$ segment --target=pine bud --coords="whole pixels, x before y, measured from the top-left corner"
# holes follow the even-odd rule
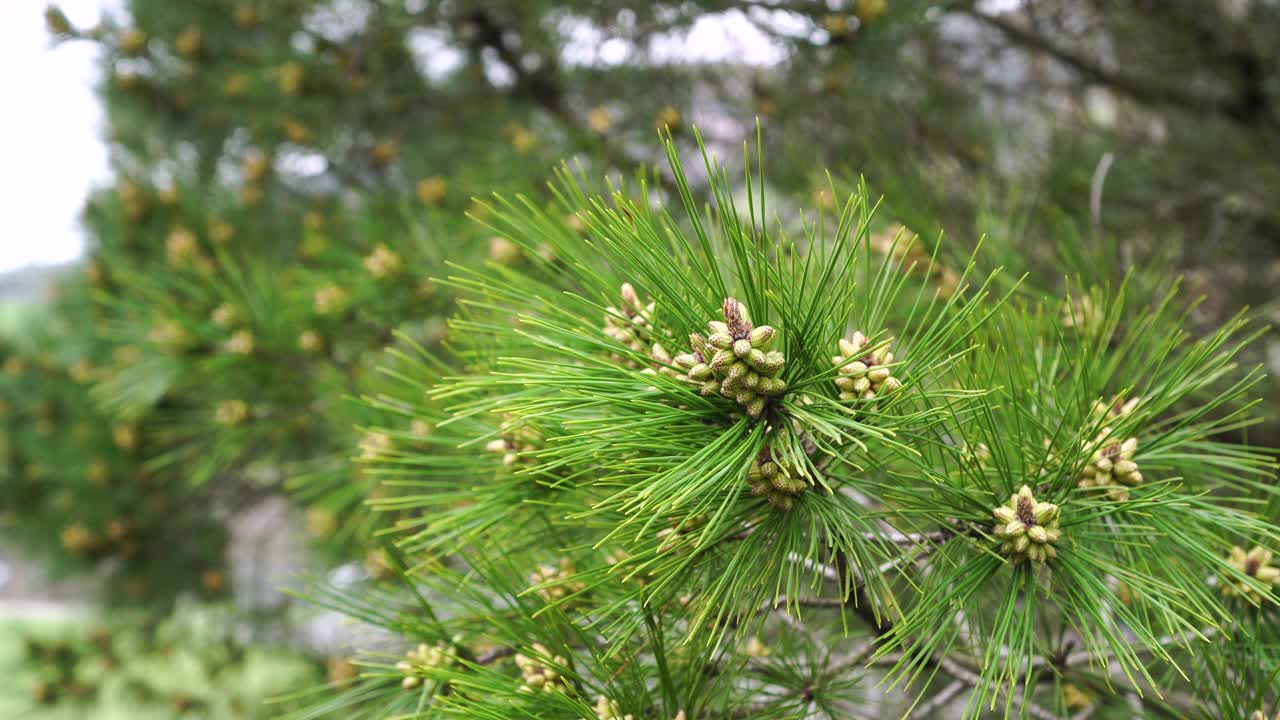
[[[1271,587],[1280,584],[1280,569],[1271,564],[1274,556],[1272,551],[1256,546],[1248,552],[1238,546],[1233,546],[1230,551],[1227,564],[1246,577],[1254,580],[1269,591]],[[1223,577],[1221,584],[1221,592],[1228,597],[1238,597],[1255,606],[1260,605],[1263,599],[1263,591],[1244,581],[1231,577]]]
[[[737,360],[731,350],[718,350],[711,360],[710,365],[714,371],[723,375],[727,373],[731,367],[737,364]]]
[[[776,338],[776,330],[771,326],[765,325],[754,328],[749,335],[749,341],[752,347],[764,351],[769,350]]]
[[[760,394],[766,396],[777,396],[784,393],[787,386],[785,381],[780,378],[772,377],[761,377],[758,384],[757,391]]]
[[[299,94],[302,87],[305,71],[302,65],[296,61],[283,64],[277,71],[277,78],[279,91],[285,95],[293,96]]]
[[[366,271],[375,278],[382,279],[395,275],[401,270],[403,264],[401,258],[386,245],[379,243],[371,253],[363,259],[362,263]]]
[[[299,349],[304,352],[311,353],[319,352],[324,347],[324,338],[317,330],[305,330],[299,336],[297,341]]]
[[[700,364],[694,354],[690,353],[683,353],[675,356],[674,361],[675,365],[687,371],[691,371],[695,367]]]
[[[756,458],[747,472],[747,480],[753,495],[764,498],[771,504],[784,511],[791,509],[797,496],[804,492],[808,485],[807,480],[783,465],[775,458],[769,448],[764,448]],[[757,401],[764,401],[760,397]]]
[[[359,443],[360,453],[360,458],[364,460],[374,459],[382,456],[394,448],[394,440],[387,433],[372,431],[366,433]]]
[[[1024,485],[1007,503],[994,509],[993,516],[996,521],[993,530],[994,535],[1004,541],[999,550],[1016,563],[1026,561],[1043,562],[1056,556],[1056,544],[1062,535],[1059,526],[1059,507],[1053,504],[1035,501],[1029,486]]]
[[[210,318],[214,324],[224,328],[228,327],[235,323],[238,318],[238,314],[235,307],[229,303],[222,303],[211,312]]]
[[[594,710],[598,720],[634,720],[633,714],[622,714],[617,703],[603,696],[598,696]]]
[[[303,123],[299,121],[290,119],[286,119],[282,121],[281,126],[286,138],[292,143],[301,145],[308,143],[311,137],[310,129]]]
[[[445,198],[447,190],[447,184],[444,178],[437,176],[432,176],[421,180],[416,184],[415,191],[419,200],[423,205],[430,206],[438,205]]]
[[[1081,489],[1104,488],[1108,497],[1117,501],[1126,501],[1129,497],[1128,486],[1139,486],[1144,480],[1137,463],[1133,460],[1138,444],[1137,437],[1131,437],[1118,444],[1110,439],[1111,428],[1102,428],[1094,439],[1083,448],[1090,453],[1090,460],[1081,471],[1077,484]]]
[[[256,9],[252,5],[246,4],[241,4],[236,7],[234,13],[234,17],[236,24],[245,29],[253,27],[258,21],[258,17]]]
[[[119,45],[121,52],[127,55],[134,56],[141,54],[145,49],[148,39],[146,33],[140,30],[134,29],[129,29],[122,33],[119,38]]]
[[[64,12],[56,6],[50,5],[45,9],[45,22],[49,32],[55,35],[70,35],[73,31],[73,27]]]
[[[518,692],[527,693],[536,691],[553,692],[561,692],[568,689],[568,684],[558,671],[551,666],[564,667],[568,665],[567,659],[561,656],[553,655],[546,647],[539,643],[535,643],[531,646],[532,654],[517,653],[514,658],[516,665],[521,670],[523,684],[518,688]]]
[[[405,659],[396,664],[395,669],[404,675],[401,685],[405,690],[413,690],[420,686],[434,672],[451,667],[457,661],[457,646],[441,640],[434,645],[420,644],[406,652]]]
[[[1082,295],[1070,299],[1063,304],[1060,315],[1060,321],[1063,328],[1073,329],[1083,334],[1090,334],[1100,329],[1105,319],[1105,315],[1089,295]]]
[[[699,393],[705,396],[717,394],[736,400],[752,418],[762,416],[770,398],[780,394],[786,389],[786,383],[775,377],[785,363],[782,353],[774,351],[765,353],[758,345],[768,348],[776,334],[775,330],[767,325],[753,330],[743,307],[734,298],[727,298],[722,306],[726,319],[709,321],[707,325],[712,335],[707,339],[696,333],[690,336],[692,355],[698,362],[687,368],[690,382],[701,383]]]
[[[245,355],[249,355],[253,353],[256,343],[255,338],[252,332],[246,329],[240,329],[235,332],[227,341],[224,346],[227,351],[234,354]]]
[[[344,307],[348,297],[347,292],[339,286],[331,284],[318,288],[313,295],[313,307],[316,313],[322,315],[333,314]]]
[[[202,42],[202,34],[199,27],[193,25],[187,27],[176,36],[174,43],[174,48],[177,53],[184,56],[192,56],[199,52]]]
[[[522,258],[522,250],[519,245],[506,238],[499,236],[489,238],[488,245],[488,255],[490,259],[502,265],[515,265]]]
[[[901,389],[902,383],[893,376],[889,364],[893,362],[893,355],[890,351],[888,341],[869,354],[865,350],[871,341],[860,331],[854,333],[852,339],[841,339],[837,342],[840,354],[832,357],[833,364],[837,366],[837,377],[834,381],[841,400],[873,400],[880,396]],[[844,378],[851,378],[851,383]]]
[[[215,412],[215,419],[218,424],[225,426],[231,426],[238,425],[244,421],[249,416],[249,410],[247,405],[243,400],[235,399],[218,401]]]
[[[723,350],[729,350],[733,349],[735,342],[732,336],[727,333],[716,332],[710,335],[707,339],[707,343],[713,348]]]

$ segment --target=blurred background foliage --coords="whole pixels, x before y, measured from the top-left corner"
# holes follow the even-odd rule
[[[1251,305],[1272,318],[1280,264],[1280,5],[1264,0],[925,2],[921,0],[687,0],[682,2],[414,0],[129,0],[126,11],[94,27],[76,27],[53,5],[46,14],[53,42],[94,42],[103,48],[101,84],[115,182],[89,197],[83,219],[90,241],[84,261],[58,272],[48,297],[0,303],[0,536],[55,575],[91,578],[78,594],[123,629],[98,632],[73,624],[4,651],[7,664],[25,654],[31,708],[101,697],[186,717],[260,717],[260,698],[320,676],[323,657],[341,658],[343,643],[317,637],[275,639],[296,654],[297,676],[259,681],[260,651],[246,631],[297,611],[276,589],[302,567],[360,585],[386,577],[390,559],[377,531],[410,519],[367,510],[390,492],[361,462],[431,434],[421,420],[394,434],[364,429],[403,421],[358,399],[382,393],[386,346],[437,348],[448,342],[453,299],[435,281],[456,265],[550,262],[491,232],[474,197],[522,192],[551,207],[547,178],[563,158],[590,177],[669,188],[656,129],[669,128],[680,152],[696,155],[695,131],[720,160],[741,170],[742,142],[763,127],[765,174],[780,217],[795,207],[831,207],[834,192],[864,181],[888,198],[880,213],[921,235],[925,252],[945,232],[944,264],[960,262],[985,234],[982,262],[1030,273],[1021,293],[1063,293],[1070,275],[1113,286],[1134,271],[1135,281],[1161,287],[1183,274],[1183,293],[1204,299],[1192,319],[1207,326]],[[236,632],[183,649],[197,666],[176,689],[141,668],[198,640],[165,630],[193,603],[216,602],[239,610],[219,617]],[[248,678],[234,697],[204,698],[200,672]],[[1268,423],[1252,430],[1254,443],[1275,445],[1277,387],[1269,385]],[[1280,363],[1280,345],[1257,343],[1248,362]],[[117,632],[131,638],[119,659],[109,647]]]

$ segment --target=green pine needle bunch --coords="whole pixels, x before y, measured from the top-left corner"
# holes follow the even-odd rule
[[[1235,356],[1256,334],[1242,318],[1203,339],[1172,331],[1186,318],[1174,287],[1157,297],[1133,298],[1128,286],[1095,288],[1096,311],[1088,325],[1062,322],[1063,300],[1034,298],[1013,283],[973,275],[974,259],[945,291],[868,240],[881,222],[864,186],[834,210],[785,220],[765,202],[762,164],[738,189],[705,153],[709,201],[695,199],[673,144],[667,143],[677,193],[667,197],[647,184],[591,195],[566,167],[558,179],[555,207],[500,196],[486,206],[486,223],[537,260],[524,268],[459,266],[442,282],[460,294],[448,362],[398,352],[393,374],[401,386],[367,402],[432,427],[429,449],[405,450],[381,463],[397,496],[376,505],[410,516],[389,551],[415,592],[401,604],[326,590],[326,603],[391,627],[415,647],[448,647],[449,663],[415,664],[409,681],[393,659],[370,658],[359,688],[326,707],[362,708],[368,715],[497,717],[514,709],[531,717],[843,717],[878,683],[904,713],[967,697],[966,714],[1046,715],[1086,695],[1098,706],[1124,701],[1123,683],[1161,707],[1160,689],[1205,687],[1191,671],[1225,648],[1260,650],[1241,621],[1273,607],[1273,570],[1254,568],[1234,546],[1276,547],[1272,457],[1233,440],[1254,421],[1246,395],[1261,375],[1236,368]]]

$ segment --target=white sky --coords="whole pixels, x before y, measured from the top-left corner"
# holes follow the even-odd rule
[[[0,0],[0,92],[5,100],[0,115],[0,272],[34,263],[52,263],[73,259],[82,252],[84,238],[77,218],[90,187],[109,180],[105,147],[101,141],[103,112],[92,90],[97,71],[95,50],[90,42],[72,42],[53,48],[44,23],[45,0]],[[120,0],[60,0],[59,4],[74,23],[85,28],[98,22],[103,8],[119,9]]]

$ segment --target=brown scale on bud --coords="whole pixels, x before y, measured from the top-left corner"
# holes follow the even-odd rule
[[[752,417],[760,417],[770,399],[785,392],[786,382],[779,376],[785,364],[785,357],[781,352],[771,349],[778,336],[776,329],[770,326],[753,327],[743,306],[735,298],[727,298],[722,305],[723,321],[710,321],[708,325],[709,337],[696,333],[690,336],[691,353],[676,356],[674,363],[684,371],[688,380],[699,388],[700,395],[708,396],[716,394],[735,400]]]
[[[1138,444],[1137,438],[1131,437],[1121,442],[1108,438],[1112,431],[1108,428],[1103,428],[1094,440],[1085,447],[1086,451],[1091,451],[1089,462],[1081,471],[1077,486],[1082,489],[1105,488],[1108,497],[1117,501],[1123,501],[1129,498],[1128,486],[1136,486],[1142,483],[1144,479],[1134,458]]]
[[[860,400],[873,400],[880,396],[900,389],[902,384],[892,373],[890,366],[896,360],[889,348],[892,337],[868,353],[871,342],[862,332],[854,332],[852,339],[841,339],[838,344],[840,354],[832,357],[833,365],[838,366],[838,375],[834,381],[839,391],[839,398],[844,401]]]
[[[1028,485],[1024,485],[1019,491],[1011,496],[1009,502],[992,510],[996,523],[992,533],[1003,541],[999,551],[1016,563],[1027,561],[1042,563],[1057,555],[1055,546],[1062,536],[1059,526],[1060,514],[1058,506],[1047,502],[1036,502]]]
[[[1270,587],[1280,583],[1280,569],[1271,564],[1274,557],[1273,551],[1257,546],[1247,552],[1239,546],[1233,546],[1229,553],[1228,564],[1245,576],[1253,579],[1265,587]],[[1221,592],[1228,597],[1239,597],[1254,605],[1260,605],[1263,599],[1263,593],[1251,585],[1231,577],[1224,577],[1221,586]]]
[[[1105,421],[1109,423],[1114,423],[1128,416],[1141,403],[1141,398],[1132,398],[1125,400],[1119,395],[1115,395],[1108,401],[1101,399],[1097,400],[1091,409],[1089,417],[1094,421]]]

